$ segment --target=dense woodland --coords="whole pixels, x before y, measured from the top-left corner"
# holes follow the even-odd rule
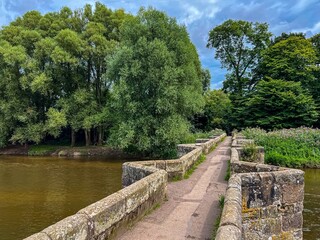
[[[215,56],[228,71],[222,90],[210,90],[210,72],[202,68],[196,49],[190,39],[185,26],[179,25],[176,20],[155,9],[141,9],[135,17],[120,10],[113,11],[100,3],[73,11],[66,7],[57,12],[42,14],[36,11],[28,12],[0,30],[0,148],[10,144],[34,144],[65,141],[72,146],[77,144],[94,145],[108,144],[125,150],[156,157],[170,157],[175,155],[176,144],[183,141],[191,133],[209,131],[217,127],[228,131],[250,127],[260,127],[267,130],[303,126],[319,126],[320,88],[320,34],[307,38],[301,33],[285,33],[275,37],[269,32],[267,24],[228,20],[210,31],[207,46],[214,49]]]

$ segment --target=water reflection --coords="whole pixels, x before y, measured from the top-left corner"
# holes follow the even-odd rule
[[[320,240],[320,181],[320,169],[305,169],[305,187],[304,210],[303,217],[304,219],[304,240]]]
[[[74,159],[22,157],[14,157],[0,156],[0,240],[10,240],[21,239],[46,227],[76,212],[80,209],[120,189],[121,187],[121,166],[124,161],[82,158],[80,159]]]

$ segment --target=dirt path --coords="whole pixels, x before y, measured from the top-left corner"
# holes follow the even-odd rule
[[[228,136],[213,152],[208,155],[206,161],[199,166],[189,179],[176,182],[168,183],[168,200],[157,209],[138,223],[130,230],[117,238],[120,240],[156,240],[160,239],[171,240],[194,239],[208,240],[211,239],[214,223],[219,213],[219,209],[218,205],[219,195],[224,194],[226,189],[227,183],[224,179],[227,167],[227,162],[230,158],[230,148],[231,140]]]

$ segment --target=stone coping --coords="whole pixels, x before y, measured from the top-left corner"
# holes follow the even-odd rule
[[[304,191],[304,171],[260,163],[246,162],[240,160],[241,145],[251,141],[247,141],[241,137],[239,142],[235,135],[232,142],[230,166],[232,174],[229,180],[225,198],[224,207],[216,237],[217,240],[263,239],[302,239],[302,218]]]
[[[123,164],[123,173],[122,180],[124,188],[80,210],[75,214],[64,219],[25,239],[26,240],[56,240],[71,239],[78,240],[101,239],[110,239],[143,217],[146,213],[165,200],[167,192],[167,187],[168,177],[171,179],[176,176],[183,177],[187,170],[192,166],[202,153],[208,153],[211,147],[223,140],[226,134],[221,135],[205,141],[200,140],[195,144],[181,144],[177,148],[184,153],[179,159],[167,160],[155,160],[145,161],[127,162]]]

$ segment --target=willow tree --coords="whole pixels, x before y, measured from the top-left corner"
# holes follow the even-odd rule
[[[198,55],[194,46],[191,42],[185,27],[177,24],[175,19],[168,17],[165,13],[150,9],[141,9],[136,17],[131,18],[124,22],[120,32],[120,37],[123,45],[109,61],[109,79],[114,81],[111,106],[115,122],[110,141],[119,147],[146,155],[157,157],[173,157],[176,152],[176,145],[184,134],[188,131],[189,124],[187,119],[203,107],[202,84],[202,73]]]

